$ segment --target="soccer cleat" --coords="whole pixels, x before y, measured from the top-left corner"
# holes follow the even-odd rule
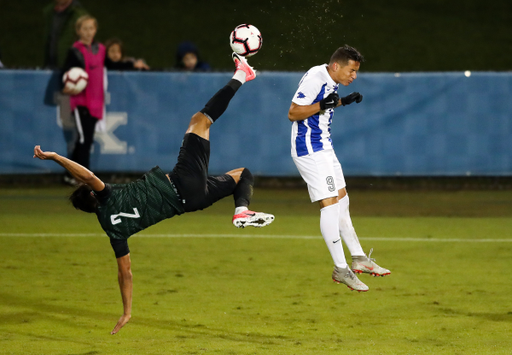
[[[365,273],[371,274],[373,276],[383,276],[390,275],[391,271],[381,267],[375,263],[375,259],[370,258],[372,252],[374,251],[372,247],[368,256],[353,256],[352,267],[353,272],[358,274]]]
[[[274,216],[270,214],[247,210],[239,214],[234,215],[232,221],[234,226],[238,228],[244,228],[247,226],[259,227],[263,227],[268,225],[273,222]]]
[[[352,270],[347,266],[346,268],[342,268],[335,266],[333,271],[332,276],[333,281],[339,284],[342,283],[352,290],[355,290],[359,292],[365,292],[369,290],[369,287],[359,280]]]
[[[253,67],[251,67],[248,63],[246,58],[238,55],[237,53],[233,52],[232,55],[233,60],[236,66],[236,70],[242,70],[246,75],[246,82],[253,80],[256,76],[256,72]]]

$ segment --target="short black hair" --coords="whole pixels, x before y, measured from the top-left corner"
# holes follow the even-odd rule
[[[89,186],[85,184],[80,184],[76,189],[70,196],[69,199],[74,207],[79,210],[89,213],[94,213],[98,205],[98,199],[90,193],[93,191]]]
[[[364,58],[362,54],[356,49],[347,45],[342,46],[344,47],[339,47],[332,55],[330,59],[330,64],[334,63],[338,63],[343,65],[347,65],[350,59],[351,60],[362,63],[364,62]]]

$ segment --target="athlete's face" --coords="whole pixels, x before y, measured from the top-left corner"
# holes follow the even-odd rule
[[[357,77],[357,73],[360,67],[360,62],[355,61],[350,59],[347,64],[348,65],[343,66],[338,63],[333,63],[329,66],[332,79],[337,83],[342,85],[347,86],[354,81]]]
[[[89,45],[92,43],[97,30],[96,26],[96,22],[92,19],[90,19],[83,21],[80,28],[77,32],[78,35],[81,42],[85,44]]]

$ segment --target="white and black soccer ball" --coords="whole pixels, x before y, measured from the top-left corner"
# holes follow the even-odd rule
[[[230,35],[230,44],[233,51],[239,55],[246,57],[249,57],[257,53],[260,49],[262,45],[262,37],[260,32],[255,26],[247,24],[241,24],[232,31]]]
[[[64,87],[74,92],[74,94],[78,94],[84,90],[88,83],[88,74],[82,68],[78,67],[73,67],[68,71],[64,74],[63,79]]]

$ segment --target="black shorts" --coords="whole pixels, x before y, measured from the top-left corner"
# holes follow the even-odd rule
[[[193,133],[185,134],[178,158],[177,164],[169,175],[179,194],[184,206],[185,212],[190,212],[207,208],[217,201],[227,196],[231,195],[236,187],[236,183],[232,177],[226,174],[218,176],[208,176],[208,171],[210,151],[210,142]]]

